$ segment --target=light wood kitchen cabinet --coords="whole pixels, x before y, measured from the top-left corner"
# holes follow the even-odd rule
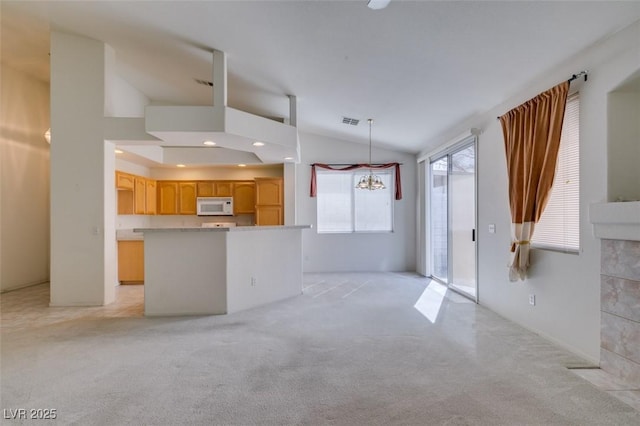
[[[283,182],[281,178],[255,178],[256,192],[256,205],[283,205]]]
[[[156,181],[144,177],[116,171],[115,175],[116,179],[117,197],[117,213],[120,215],[145,214],[156,214],[156,201],[157,197],[156,190]]]
[[[197,212],[196,207],[197,190],[197,186],[195,182],[178,182],[178,192],[179,196],[178,201],[178,214],[187,215],[196,215]]]
[[[260,226],[279,225],[283,224],[283,206],[256,206],[255,213],[255,219],[256,225]]]
[[[233,181],[198,181],[197,184],[197,197],[229,197],[233,195]]]
[[[168,181],[157,181],[157,213],[161,215],[173,215],[178,214],[178,182]]]
[[[253,214],[255,211],[255,182],[251,181],[242,182],[242,181],[233,182],[234,213],[235,214]]]
[[[118,280],[123,284],[140,284],[144,282],[144,241],[118,241]]]
[[[116,189],[121,190],[129,190],[134,191],[134,186],[135,176],[124,172],[116,171],[115,175],[116,183]]]
[[[146,214],[146,179],[141,177],[136,176],[134,180],[134,214]]]
[[[216,181],[215,184],[215,196],[218,197],[229,197],[233,196],[233,182],[229,181]]]
[[[117,190],[117,213],[120,215],[130,215],[134,214],[134,190]]]
[[[255,192],[256,196],[255,211],[255,219],[256,225],[280,225],[284,224],[284,219],[283,186],[283,182],[282,178],[255,178]]]
[[[201,182],[197,182],[197,197],[213,197],[215,192],[214,185],[214,181],[199,181]]]
[[[157,184],[155,180],[150,180],[148,178],[145,182],[146,203],[145,206],[145,213],[149,215],[155,215],[157,210]]]

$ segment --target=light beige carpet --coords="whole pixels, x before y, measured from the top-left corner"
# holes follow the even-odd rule
[[[80,318],[3,332],[1,344],[1,409],[56,408],[57,419],[46,424],[111,425],[186,425],[190,424],[257,425],[639,425],[640,413],[567,370],[566,365],[580,365],[584,361],[490,312],[424,279],[410,274],[306,274],[304,295],[286,301],[228,316],[164,318]],[[4,419],[3,424],[21,423]]]

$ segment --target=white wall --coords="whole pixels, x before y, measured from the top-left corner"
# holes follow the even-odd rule
[[[0,291],[8,290],[49,281],[49,146],[43,136],[49,125],[49,85],[3,64],[0,71],[0,174]]]
[[[640,68],[640,21],[632,26],[584,51],[552,70],[507,101],[483,114],[467,120],[440,138],[445,141],[464,130],[475,127],[482,129],[478,144],[478,201],[479,302],[500,314],[552,340],[594,362],[599,361],[600,325],[600,242],[593,235],[588,216],[588,204],[607,200],[607,94]],[[508,203],[506,166],[502,132],[496,117],[567,78],[572,74],[585,69],[589,71],[589,80],[581,86],[580,151],[580,227],[581,249],[578,255],[538,250],[533,250],[530,277],[525,282],[509,283],[507,269],[510,241],[510,219]],[[528,294],[536,294],[536,307],[528,304]],[[488,234],[488,224],[496,224],[496,234]]]
[[[311,224],[314,228],[303,233],[304,272],[351,271],[415,271],[416,225],[415,221],[416,199],[416,157],[411,154],[373,148],[372,159],[373,163],[402,162],[401,171],[403,199],[394,202],[394,233],[384,233],[318,234],[316,230],[316,199],[309,196],[311,170],[310,163],[359,163],[366,162],[368,158],[368,146],[318,135],[300,132],[301,162],[296,169],[296,211],[298,224]]]
[[[105,116],[110,117],[144,117],[145,110],[145,106],[150,103],[149,99],[123,79],[114,73],[109,73],[106,82]]]
[[[268,166],[249,166],[245,167],[231,166],[208,167],[204,168],[193,167],[181,168],[152,168],[150,171],[150,177],[159,180],[252,180],[256,177],[283,177],[283,165],[270,165]]]

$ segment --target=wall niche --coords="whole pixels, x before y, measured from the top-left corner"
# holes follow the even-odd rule
[[[607,198],[609,202],[632,201],[640,201],[640,70],[638,70],[612,91],[608,95],[607,105],[608,125],[607,159],[608,169],[608,179]]]

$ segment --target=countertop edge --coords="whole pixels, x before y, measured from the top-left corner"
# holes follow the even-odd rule
[[[210,228],[206,227],[183,227],[161,228],[134,228],[133,233],[158,232],[240,232],[253,231],[276,230],[311,229],[312,225],[280,225],[278,226],[250,226],[228,227],[214,227]]]

